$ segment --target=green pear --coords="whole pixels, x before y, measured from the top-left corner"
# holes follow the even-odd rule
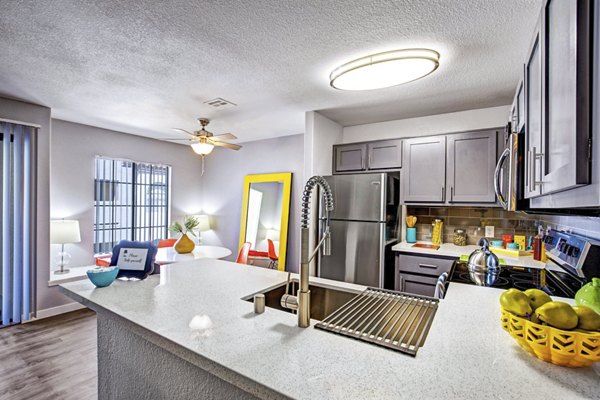
[[[545,292],[539,289],[532,288],[524,291],[525,295],[527,295],[528,299],[531,306],[534,311],[541,306],[546,303],[552,301],[551,297]]]
[[[515,288],[511,288],[501,294],[500,298],[500,302],[502,307],[506,310],[518,316],[524,316],[532,314],[532,309],[529,302],[529,299],[526,294]]]
[[[558,301],[551,301],[540,306],[535,313],[539,320],[553,327],[564,330],[570,330],[576,328],[578,324],[578,316],[573,307],[566,303]]]

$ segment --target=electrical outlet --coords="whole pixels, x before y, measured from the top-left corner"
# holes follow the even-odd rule
[[[494,226],[485,226],[485,237],[488,238],[493,238],[494,236]]]

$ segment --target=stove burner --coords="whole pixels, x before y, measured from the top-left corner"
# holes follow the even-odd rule
[[[525,290],[533,288],[537,288],[537,286],[530,281],[514,280],[512,283],[512,285],[516,288],[521,290]]]
[[[549,273],[545,274],[546,279],[545,286],[541,286],[543,275],[543,271],[531,268],[504,266],[501,270],[500,275],[492,286],[496,288],[505,289],[513,287],[522,290],[537,288],[542,290],[551,295],[563,297],[573,297],[575,292],[580,288],[582,284],[568,274],[553,271],[556,279]],[[467,284],[476,284],[470,279],[466,263],[456,262],[451,276],[449,280],[452,282],[457,282]],[[570,294],[566,287],[571,287],[576,290]],[[555,281],[562,281],[561,286]]]
[[[513,272],[509,271],[509,275],[512,279],[528,281],[533,281],[533,280],[538,274],[529,273],[517,272]]]
[[[498,277],[492,286],[493,287],[503,287],[507,286],[509,282],[508,279],[502,277]],[[460,273],[462,274],[458,274],[459,280],[456,280],[460,282],[465,281],[462,283],[473,283],[468,273]]]

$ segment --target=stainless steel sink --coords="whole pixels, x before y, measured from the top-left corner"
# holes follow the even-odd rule
[[[333,287],[311,283],[309,289],[311,294],[310,298],[310,314],[312,319],[321,321],[362,292],[348,289],[333,288]],[[260,293],[265,294],[265,306],[282,311],[291,313],[292,311],[281,306],[280,301],[286,290],[286,284],[285,282],[280,285],[258,292],[243,298],[246,301],[253,302],[254,295]],[[298,290],[299,283],[297,279],[290,282],[290,290],[288,294],[296,295]]]

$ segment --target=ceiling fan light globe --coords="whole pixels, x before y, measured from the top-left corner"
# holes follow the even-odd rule
[[[195,144],[191,144],[191,146],[194,152],[200,155],[206,155],[210,154],[213,150],[214,149],[214,145],[209,143],[193,143]]]

